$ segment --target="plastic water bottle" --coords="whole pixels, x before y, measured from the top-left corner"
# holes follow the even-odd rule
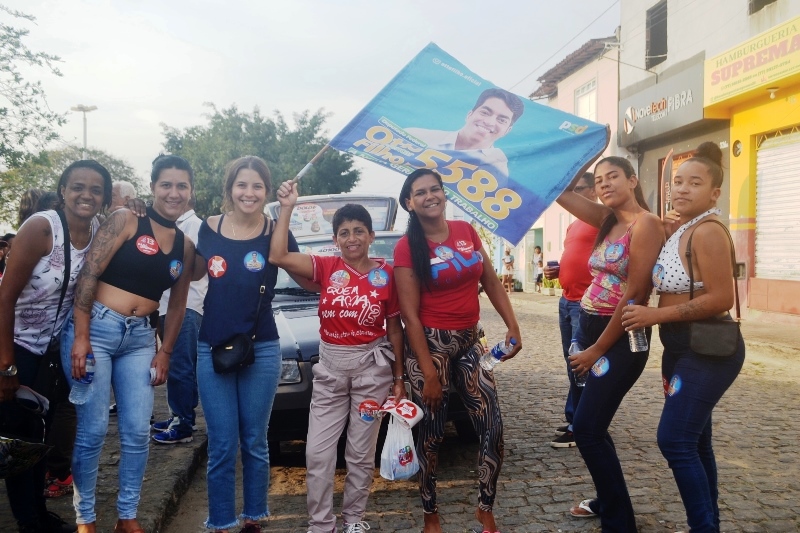
[[[648,342],[644,328],[640,328],[628,331],[629,341],[629,347],[631,352],[644,352],[648,350]],[[634,305],[636,301],[632,300],[628,300],[628,305]]]
[[[86,354],[86,363],[85,361],[86,372],[84,377],[79,379],[73,378],[73,385],[69,395],[69,400],[72,404],[77,405],[85,404],[89,397],[93,388],[92,384],[95,370],[95,359],[92,353]]]
[[[495,345],[489,352],[482,356],[479,362],[482,368],[487,371],[492,371],[497,364],[501,362],[501,358],[512,351],[513,348],[517,343],[516,339],[511,338],[508,347],[503,340]]]
[[[568,355],[572,356],[577,354],[583,351],[583,349],[578,342],[577,339],[573,338],[569,347],[568,351]],[[574,374],[575,383],[577,387],[584,387],[586,383],[588,376],[588,372],[582,375]]]

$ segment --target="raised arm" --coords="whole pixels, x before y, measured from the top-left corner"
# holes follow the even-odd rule
[[[20,228],[14,241],[14,252],[8,256],[6,268],[0,288],[0,369],[4,370],[15,364],[14,347],[15,305],[22,291],[28,282],[38,261],[44,256],[50,253],[53,244],[52,233],[49,222],[41,217],[35,217]],[[18,377],[0,377],[0,402],[13,399],[19,386]]]
[[[509,354],[505,355],[501,360],[506,360],[514,357],[522,348],[522,341],[519,326],[509,298],[501,282],[491,267],[491,261],[487,255],[482,245],[478,251],[483,257],[483,262],[484,268],[481,277],[481,283],[492,304],[505,323],[507,328],[505,339],[506,344],[509,344],[512,337],[516,340],[516,345]]]
[[[75,340],[71,351],[72,365],[72,377],[79,379],[85,375],[85,356],[92,351],[89,336],[90,315],[96,294],[98,281],[111,259],[127,239],[132,238],[136,231],[137,225],[137,218],[131,211],[122,209],[115,212],[108,216],[93,237],[92,243],[76,282],[74,308]]]
[[[395,267],[394,271],[403,323],[405,324],[405,334],[411,348],[415,355],[424,377],[424,384],[422,392],[422,401],[432,412],[438,410],[443,396],[442,387],[437,370],[433,363],[419,314],[421,285],[420,281],[415,275],[412,268],[406,267]]]
[[[291,181],[286,181],[278,188],[277,197],[281,206],[280,214],[271,240],[269,254],[269,262],[286,270],[296,280],[295,275],[310,279],[313,275],[313,262],[310,255],[297,252],[288,252],[289,225],[293,209],[298,197],[297,184]]]

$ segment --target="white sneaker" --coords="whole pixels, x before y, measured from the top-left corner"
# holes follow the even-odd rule
[[[361,521],[361,522],[349,524],[345,522],[343,528],[343,533],[362,533],[371,528],[367,522]]]

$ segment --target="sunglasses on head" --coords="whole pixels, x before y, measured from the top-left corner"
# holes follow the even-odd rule
[[[581,191],[595,188],[592,186],[577,186],[573,188],[573,192],[581,192]]]

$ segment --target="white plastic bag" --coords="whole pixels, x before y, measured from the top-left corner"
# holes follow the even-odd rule
[[[380,475],[384,478],[390,480],[403,480],[408,479],[418,472],[419,466],[411,429],[396,421],[394,415],[390,419],[387,435],[381,455]]]

